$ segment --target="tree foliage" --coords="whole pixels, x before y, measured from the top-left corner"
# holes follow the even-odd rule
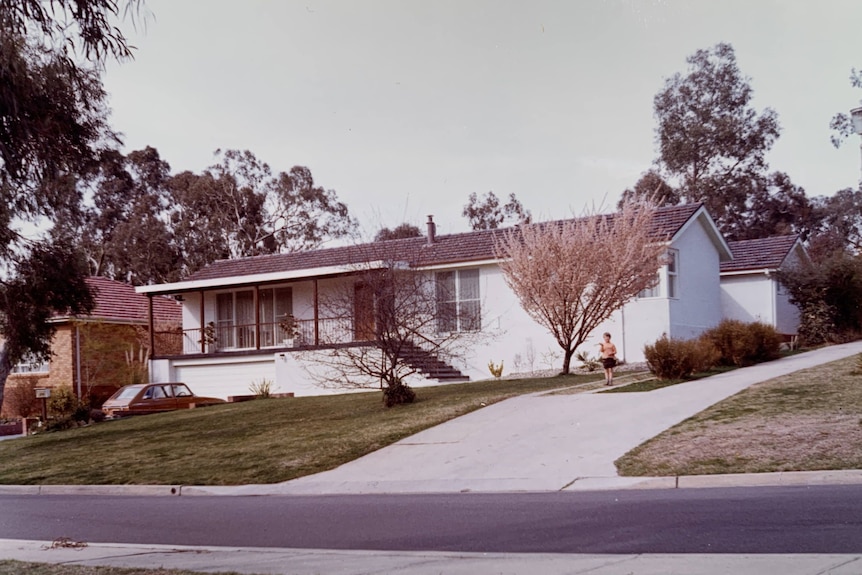
[[[86,270],[79,253],[70,248],[72,227],[81,218],[80,193],[75,181],[92,173],[101,153],[118,141],[108,125],[104,91],[97,71],[108,57],[127,58],[132,52],[121,33],[108,22],[119,10],[116,0],[4,0],[0,6],[0,253],[5,263],[0,280],[0,331],[4,340],[0,346],[0,403],[10,367],[27,353],[45,354],[53,329],[46,321],[54,312],[86,310],[91,303],[84,279]],[[17,231],[22,222],[53,223],[52,236],[37,240],[27,239]]]
[[[846,139],[854,133],[851,116],[842,112],[834,115],[830,123],[830,127],[833,132],[831,137],[831,141],[834,147],[839,148]],[[858,70],[853,68],[850,75],[850,83],[855,88],[862,88],[862,70]]]
[[[667,182],[658,171],[653,168],[642,174],[642,175],[633,188],[626,189],[623,193],[617,205],[617,209],[621,209],[627,202],[642,202],[647,201],[654,202],[657,207],[678,205],[681,200],[678,191],[669,184]]]
[[[518,298],[523,309],[538,323],[549,330],[563,351],[562,373],[569,373],[571,359],[576,350],[597,327],[641,291],[653,285],[666,247],[661,238],[652,237],[649,230],[656,209],[652,204],[628,202],[613,216],[590,213],[579,219],[521,226],[499,234],[495,247],[506,282]]]
[[[759,113],[750,105],[753,92],[748,80],[738,68],[734,51],[730,44],[721,43],[708,50],[699,50],[687,59],[688,69],[685,75],[678,73],[666,80],[664,87],[654,98],[654,111],[658,122],[656,137],[660,155],[659,162],[665,172],[676,178],[681,196],[690,202],[703,202],[723,232],[737,230],[744,224],[735,218],[746,212],[746,201],[766,172],[765,155],[779,135],[778,115],[769,107]]]
[[[839,251],[820,261],[814,261],[791,269],[779,270],[778,279],[790,295],[791,302],[799,307],[801,315],[800,335],[807,344],[817,344],[826,341],[841,341],[857,335],[862,329],[862,260],[859,256]]]
[[[81,233],[81,245],[88,257],[90,274],[114,279],[138,285],[179,280],[179,254],[173,242],[172,232],[167,223],[166,209],[170,202],[169,194],[170,166],[160,158],[158,151],[150,146],[142,150],[134,151],[125,156],[116,151],[110,151],[102,155],[98,173],[88,182],[91,201],[85,210],[85,218]]]
[[[746,210],[740,219],[741,224],[734,229],[731,237],[735,240],[753,239],[795,233],[800,235],[803,240],[807,240],[818,224],[814,206],[801,187],[794,185],[787,174],[780,172],[775,172],[759,181],[760,185],[752,189],[746,202]]]
[[[378,231],[374,238],[374,242],[417,237],[421,237],[422,235],[420,228],[412,224],[407,223],[403,223],[391,229],[385,227]]]
[[[242,257],[315,248],[328,239],[342,238],[354,231],[356,225],[344,203],[338,200],[336,192],[317,185],[308,167],[295,166],[289,171],[274,175],[269,166],[249,151],[228,150],[215,152],[219,161],[201,174],[184,172],[172,178],[169,185],[171,199],[168,216],[186,275],[217,259]]]
[[[500,206],[500,200],[491,190],[480,199],[475,192],[470,194],[468,202],[463,208],[462,215],[468,218],[472,230],[481,230],[498,229],[504,222],[523,223],[531,223],[531,212],[525,209],[514,193],[510,194],[508,203]]]

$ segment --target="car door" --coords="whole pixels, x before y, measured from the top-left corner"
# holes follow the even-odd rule
[[[136,404],[132,406],[132,411],[139,413],[154,413],[173,410],[177,409],[177,402],[170,385],[155,384],[148,387],[140,397],[140,399]]]
[[[175,397],[176,404],[178,409],[185,409],[189,408],[190,404],[195,403],[195,397],[189,388],[184,384],[172,384],[171,386],[172,392]]]

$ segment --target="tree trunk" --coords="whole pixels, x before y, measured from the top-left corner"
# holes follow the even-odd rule
[[[8,351],[5,342],[0,342],[0,410],[2,410],[5,386],[7,378],[12,368],[11,363],[9,360]]]
[[[570,368],[571,360],[574,354],[574,350],[570,348],[566,348],[564,351],[563,367],[562,368],[561,375],[568,375],[570,372]]]

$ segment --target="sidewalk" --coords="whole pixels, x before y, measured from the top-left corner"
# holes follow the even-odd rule
[[[501,402],[425,431],[334,470],[279,484],[230,487],[174,486],[0,486],[0,493],[87,493],[155,495],[260,495],[484,491],[488,492],[844,483],[862,483],[862,470],[657,478],[623,478],[616,475],[614,460],[656,434],[757,382],[861,353],[862,341],[790,356],[780,360],[642,394],[617,394],[527,395]],[[862,555],[605,555],[347,551],[252,548],[217,548],[89,543],[85,548],[51,548],[51,542],[0,540],[0,558],[40,562],[151,568],[163,567],[196,571],[268,574],[393,574],[397,575],[511,573],[618,575],[715,575],[729,573],[744,575],[779,572],[783,575],[855,575],[862,572]]]
[[[784,575],[858,575],[862,570],[862,555],[768,555],[700,554],[678,555],[659,554],[643,555],[533,554],[421,552],[339,551],[294,549],[162,546],[154,545],[90,544],[82,548],[51,548],[51,542],[7,540],[0,539],[0,557],[22,561],[91,566],[109,566],[148,569],[166,568],[218,573],[228,571],[251,574],[296,575],[358,575],[362,574],[419,575],[541,574],[546,575],[726,575],[761,575],[765,573],[780,573]]]

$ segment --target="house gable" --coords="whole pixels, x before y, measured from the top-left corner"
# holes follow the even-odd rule
[[[788,235],[728,242],[728,244],[733,254],[733,261],[723,261],[720,268],[722,275],[745,273],[762,273],[779,269],[792,259],[797,258],[807,260],[807,254],[797,234]]]

